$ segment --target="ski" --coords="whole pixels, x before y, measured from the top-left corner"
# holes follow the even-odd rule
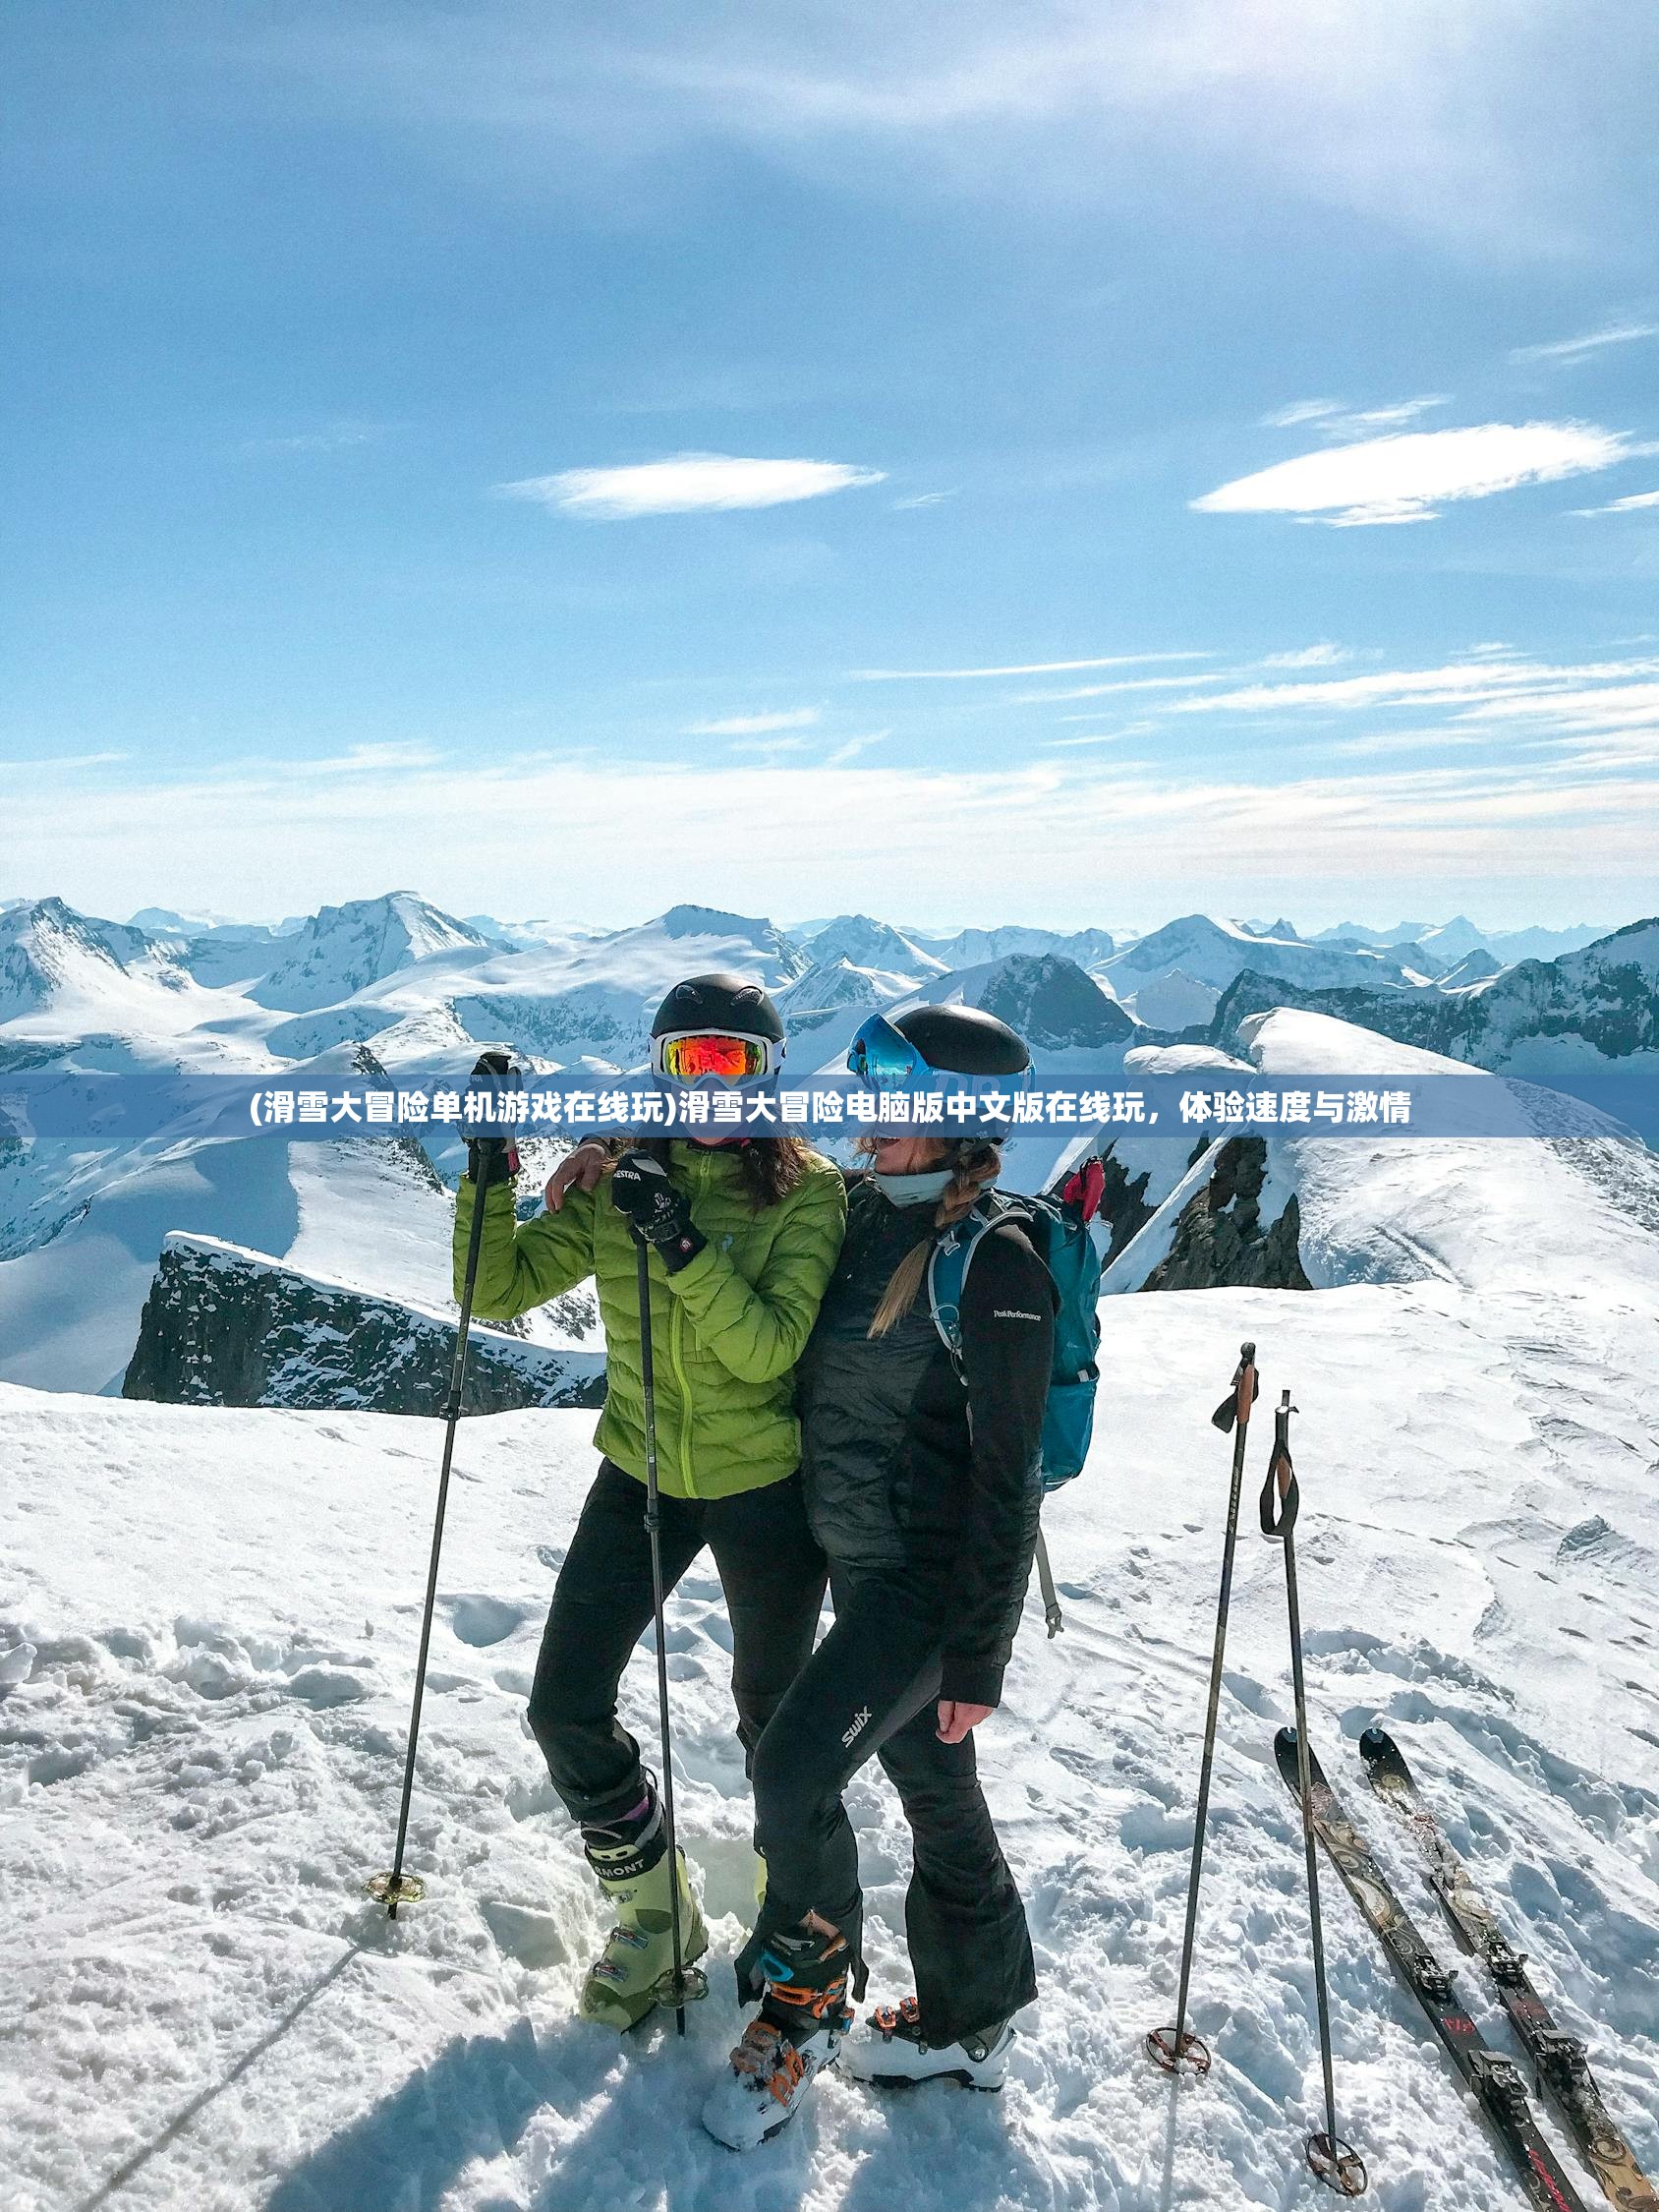
[[[1463,1949],[1485,1961],[1503,2005],[1535,2066],[1538,2086],[1552,2097],[1609,2200],[1624,2212],[1659,2212],[1659,2194],[1637,2165],[1625,2138],[1609,2115],[1589,2066],[1584,2044],[1561,2028],[1526,1972],[1524,1955],[1513,1948],[1462,1860],[1420,1796],[1403,1753],[1386,1730],[1374,1727],[1361,1736],[1359,1748],[1373,1788],[1408,1828],[1421,1854],[1431,1884]]]
[[[1516,2169],[1530,2201],[1542,2212],[1586,2212],[1575,2187],[1561,2169],[1533,2120],[1523,2077],[1513,2063],[1492,2050],[1458,2000],[1453,1976],[1444,1969],[1408,1916],[1366,1841],[1350,1821],[1310,1747],[1311,1808],[1315,1829],[1351,1896],[1382,1943],[1399,1974],[1412,1991]],[[1300,1800],[1296,1731],[1283,1727],[1274,1741],[1277,1764],[1288,1789]]]

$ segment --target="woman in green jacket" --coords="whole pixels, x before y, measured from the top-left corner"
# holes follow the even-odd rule
[[[825,1559],[808,1527],[801,1492],[793,1374],[838,1254],[846,1216],[840,1173],[798,1138],[777,1134],[756,1142],[715,1136],[639,1144],[591,1189],[573,1180],[557,1209],[517,1224],[511,1169],[502,1146],[476,1147],[459,1193],[453,1244],[459,1288],[482,1169],[485,1212],[474,1304],[481,1318],[509,1319],[594,1276],[607,1344],[606,1398],[594,1439],[603,1455],[558,1576],[528,1710],[555,1790],[581,1829],[585,1853],[619,1918],[581,1995],[583,2015],[630,2029],[652,2009],[672,1973],[670,1882],[679,1881],[683,1958],[689,1963],[707,1948],[707,1935],[681,1860],[670,1868],[657,1790],[615,1710],[622,1669],[654,1613],[651,1558],[644,1519],[646,1460],[636,1238],[648,1244],[664,1588],[670,1591],[707,1543],[722,1580],[733,1635],[733,1691],[746,1759],[811,1651],[826,1581]],[[770,1076],[781,1055],[782,1024],[767,993],[735,976],[691,977],[667,995],[654,1024],[654,1065],[672,1081]]]

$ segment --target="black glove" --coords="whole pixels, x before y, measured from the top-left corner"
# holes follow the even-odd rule
[[[495,1111],[495,1117],[480,1122],[463,1121],[465,1129],[501,1127],[498,1101],[507,1094],[523,1091],[523,1076],[513,1064],[510,1049],[504,1046],[486,1047],[472,1072],[465,1096],[481,1095]],[[516,1142],[510,1134],[504,1137],[468,1136],[468,1177],[477,1187],[514,1180],[520,1165]]]
[[[658,1252],[669,1274],[677,1271],[705,1248],[706,1240],[692,1223],[689,1201],[668,1178],[665,1169],[648,1155],[631,1151],[618,1160],[609,1180],[612,1202],[628,1221],[637,1241]]]

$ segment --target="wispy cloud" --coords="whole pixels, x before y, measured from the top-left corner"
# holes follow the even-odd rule
[[[1555,693],[1591,683],[1609,682],[1649,672],[1656,664],[1642,660],[1557,666],[1516,659],[1505,661],[1484,660],[1452,662],[1432,669],[1380,670],[1362,675],[1299,683],[1257,684],[1172,702],[1165,711],[1173,714],[1270,713],[1277,716],[1288,710],[1336,713],[1397,705],[1462,705],[1528,694]]]
[[[1368,408],[1351,408],[1343,402],[1330,400],[1306,400],[1293,403],[1263,418],[1261,428],[1315,427],[1321,436],[1351,440],[1399,430],[1436,408],[1450,404],[1451,394],[1427,394],[1396,403]]]
[[[1649,492],[1627,495],[1602,506],[1573,510],[1575,514],[1587,517],[1608,514],[1645,510],[1659,507],[1659,489]]]
[[[1256,665],[1262,669],[1287,670],[1340,666],[1351,660],[1354,655],[1348,650],[1327,641],[1307,647],[1265,656]]]
[[[957,488],[952,490],[934,492],[895,498],[890,502],[894,511],[910,511],[930,508],[946,502],[958,495]]]
[[[1009,704],[1037,704],[1198,687],[1226,679],[1218,672],[1125,679],[1055,690],[1014,695]]]
[[[767,756],[807,750],[809,741],[804,737],[796,735],[774,734],[733,739],[727,749],[733,754],[750,754]]]
[[[912,669],[860,669],[847,671],[850,681],[941,681],[1026,676],[1107,668],[1210,660],[1216,655],[1205,651],[1176,651],[1128,654],[1029,664]]]
[[[886,741],[892,731],[884,729],[850,737],[837,746],[827,758],[825,765],[830,768],[843,767],[870,749]]]
[[[244,440],[237,450],[246,458],[291,454],[320,454],[350,449],[374,442],[384,434],[381,426],[368,423],[340,422],[289,434],[253,437]]]
[[[713,892],[760,911],[834,900],[879,904],[879,886],[902,879],[909,897],[951,911],[961,900],[961,853],[980,847],[992,824],[1004,880],[1035,882],[1058,907],[1088,911],[1102,882],[1191,884],[1194,851],[1215,855],[1221,872],[1306,882],[1310,877],[1536,878],[1543,835],[1552,872],[1609,885],[1625,880],[1631,902],[1651,895],[1659,788],[1636,739],[1623,757],[1619,732],[1559,752],[1553,773],[1473,752],[1459,762],[1334,770],[1323,762],[1308,774],[1181,773],[1081,753],[977,771],[952,766],[832,766],[813,761],[492,760],[484,771],[495,803],[479,807],[480,768],[472,760],[364,774],[349,789],[300,764],[247,766],[236,779],[133,777],[125,787],[91,786],[73,809],[31,810],[12,864],[20,879],[66,885],[139,875],[134,855],[165,852],[188,818],[198,841],[191,861],[198,898],[217,904],[265,898],[291,909],[364,880],[423,880],[441,901],[470,911],[486,895],[531,909],[544,883],[544,857],[523,840],[525,820],[557,819],[566,855],[560,898],[590,916]],[[744,841],[738,874],[687,870],[759,816],[770,834]],[[622,867],[613,831],[620,809],[632,824]],[[458,846],[454,825],[465,816],[470,834]]]
[[[1484,497],[1527,485],[1558,481],[1611,467],[1638,450],[1625,436],[1586,424],[1539,422],[1521,425],[1490,424],[1463,429],[1387,437],[1303,455],[1229,483],[1189,503],[1197,511],[1208,513],[1281,513],[1339,526],[1415,523],[1435,519],[1439,502]]]
[[[740,716],[708,721],[689,726],[685,734],[696,736],[739,737],[805,728],[817,724],[820,718],[818,709],[805,708],[795,710]]]
[[[1623,322],[1612,324],[1583,335],[1564,340],[1512,349],[1509,359],[1516,364],[1559,363],[1572,365],[1607,348],[1659,336],[1659,322]]]
[[[624,520],[649,516],[758,509],[802,501],[886,481],[883,471],[816,460],[748,458],[707,453],[683,453],[655,462],[569,470],[496,486],[499,495],[533,501],[585,520]]]

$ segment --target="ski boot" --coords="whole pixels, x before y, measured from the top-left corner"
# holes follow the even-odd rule
[[[702,2121],[713,2137],[735,2150],[754,2149],[781,2129],[797,2111],[813,2078],[834,2062],[853,2013],[846,2001],[851,1952],[844,1937],[814,1914],[794,1929],[772,1935],[760,1956],[759,1971],[765,1977],[762,2004],[706,2102]]]
[[[999,2092],[1003,2086],[1014,2030],[1010,2023],[1000,2023],[945,2045],[932,2046],[922,2038],[916,1998],[907,1996],[898,2007],[877,2007],[863,2029],[845,2042],[840,2055],[842,2070],[850,2078],[884,2087],[947,2077],[980,2091]]]
[[[609,1827],[584,1826],[583,1848],[604,1893],[617,1905],[618,1917],[601,1953],[589,1972],[579,2003],[580,2015],[625,2032],[637,2026],[659,2004],[675,2002],[669,1865],[661,1807],[653,1791],[648,1808],[639,1818]],[[708,1949],[705,1921],[689,1883],[683,1852],[677,1852],[674,1873],[678,1883],[682,1968],[689,1968]],[[680,2000],[705,1995],[705,1978],[700,1974],[685,1974]]]

